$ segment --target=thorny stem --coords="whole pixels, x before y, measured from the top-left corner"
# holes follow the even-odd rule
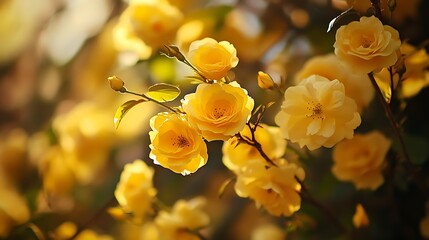
[[[372,73],[368,73],[368,76],[374,88],[379,101],[384,109],[386,115],[389,120],[392,127],[399,140],[402,150],[404,159],[410,173],[413,178],[423,194],[427,197],[428,193],[425,190],[425,188],[422,184],[422,182],[418,176],[417,172],[410,158],[405,142],[402,130],[400,125],[394,116],[391,110],[389,104],[385,100],[379,87]]]
[[[141,94],[129,91],[130,90],[125,90],[124,93],[127,93],[141,97],[146,100],[153,102],[171,111],[177,114],[181,114],[183,112],[179,111],[181,110],[175,109],[167,105],[152,98],[144,94]]]
[[[263,152],[262,145],[256,140],[255,133],[254,135],[255,130],[251,127],[249,123],[246,123],[247,127],[248,126],[252,136],[250,140],[244,137],[239,133],[236,135],[239,139],[243,141],[247,144],[256,148],[262,157],[269,163],[274,166],[277,166],[264,151]]]
[[[315,199],[310,193],[307,188],[304,184],[299,178],[295,176],[295,178],[301,186],[301,190],[299,193],[301,197],[321,210],[332,222],[338,230],[342,233],[346,232],[346,229],[329,209],[324,205]],[[239,132],[236,136],[247,144],[256,148],[263,158],[268,162],[274,166],[277,166],[268,156],[263,150],[261,144],[257,141],[254,133],[256,128],[255,129],[251,127],[250,123],[246,123],[246,124],[251,132],[251,139],[245,138]]]
[[[380,19],[381,22],[382,20],[382,14],[381,9],[380,0],[370,0],[372,5],[373,6],[375,10],[375,14],[378,19]]]
[[[345,227],[333,213],[331,210],[324,205],[318,201],[311,195],[306,186],[299,178],[295,176],[296,181],[301,185],[301,190],[299,193],[303,200],[305,200],[313,205],[318,208],[321,212],[325,214],[326,216],[338,230],[342,233],[346,233],[347,231]]]

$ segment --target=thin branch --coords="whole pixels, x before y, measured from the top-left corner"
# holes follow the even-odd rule
[[[425,196],[427,199],[428,194],[424,187],[412,162],[409,155],[405,142],[401,126],[395,118],[391,110],[389,104],[385,100],[379,87],[372,73],[369,73],[368,76],[374,88],[379,101],[380,102],[389,121],[400,143],[402,150],[403,156],[405,160],[405,163],[412,177],[415,181],[420,190]]]
[[[144,94],[141,94],[129,91],[130,90],[125,90],[124,93],[127,93],[141,97],[146,100],[153,102],[171,111],[177,114],[181,114],[184,112],[182,112],[177,109],[175,109],[167,105],[152,98]]]

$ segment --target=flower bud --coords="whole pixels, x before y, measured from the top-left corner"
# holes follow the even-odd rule
[[[108,80],[111,88],[116,91],[124,92],[125,88],[124,87],[124,82],[116,76],[115,75],[110,77],[109,76]]]
[[[273,88],[275,84],[273,80],[270,75],[264,72],[260,71],[258,73],[258,86],[261,88],[265,89],[269,89]]]

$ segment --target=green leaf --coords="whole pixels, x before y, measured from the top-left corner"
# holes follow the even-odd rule
[[[331,32],[329,31],[335,30],[335,31],[342,26],[347,24],[353,21],[359,21],[360,17],[360,16],[359,12],[352,8],[349,8],[349,9],[345,11],[338,16],[331,20],[328,26],[327,32]]]
[[[176,86],[164,83],[160,83],[153,85],[148,88],[149,91],[145,94],[149,97],[157,101],[162,102],[166,102],[174,100],[181,93],[180,89]]]
[[[142,99],[139,100],[131,100],[124,103],[118,108],[115,114],[114,118],[114,122],[116,129],[117,129],[121,121],[127,112],[133,107],[140,103],[145,102],[148,100]]]

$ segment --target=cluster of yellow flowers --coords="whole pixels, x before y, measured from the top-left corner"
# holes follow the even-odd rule
[[[0,239],[7,238],[17,231],[17,236],[29,229],[40,239],[46,238],[32,221],[47,212],[77,212],[92,208],[92,202],[79,209],[75,204],[86,200],[92,189],[78,189],[104,183],[114,189],[112,199],[83,226],[74,221],[66,221],[46,233],[51,239],[110,240],[115,237],[88,228],[99,213],[107,211],[118,223],[108,234],[119,235],[121,239],[192,240],[205,239],[217,230],[217,219],[211,213],[221,214],[206,193],[186,192],[194,196],[180,197],[166,204],[161,200],[165,195],[154,180],[160,176],[155,170],[163,170],[178,178],[200,177],[213,159],[219,159],[224,171],[218,176],[224,184],[213,181],[219,196],[227,198],[230,189],[235,200],[242,198],[251,203],[249,208],[265,217],[247,236],[254,240],[283,240],[296,229],[317,226],[302,203],[313,204],[346,238],[379,221],[371,211],[377,205],[363,197],[346,205],[341,199],[330,202],[351,208],[338,216],[311,194],[313,182],[321,181],[321,186],[340,186],[332,196],[320,196],[328,201],[339,196],[337,192],[381,195],[388,198],[403,194],[403,188],[416,195],[416,202],[427,202],[428,177],[420,175],[427,166],[428,151],[422,150],[429,142],[408,134],[403,128],[410,100],[429,84],[429,57],[426,46],[413,46],[394,27],[383,20],[387,12],[380,9],[382,3],[392,13],[397,1],[341,0],[344,6],[354,6],[330,22],[328,32],[335,28],[335,42],[330,43],[331,52],[298,60],[286,49],[294,47],[295,33],[289,35],[289,23],[300,30],[315,20],[301,7],[288,8],[288,1],[264,1],[258,4],[247,1],[193,13],[192,8],[211,6],[194,0],[124,0],[122,12],[112,11],[113,16],[93,44],[92,52],[79,61],[78,71],[68,85],[75,91],[68,96],[63,96],[56,71],[45,70],[47,85],[54,89],[51,97],[41,86],[40,98],[62,101],[50,109],[53,118],[39,120],[49,122],[47,131],[15,129],[0,134],[0,183]],[[21,20],[14,16],[27,5],[21,0],[7,0],[0,4],[0,33],[12,32],[11,26],[24,25],[0,47],[0,75],[9,61],[20,53],[38,27],[37,21],[44,7]],[[147,83],[152,82],[145,93],[130,91],[137,85],[114,76],[108,78],[111,89],[127,97],[116,111],[112,126],[112,107],[119,102],[101,89],[99,80],[115,71],[123,78],[140,79],[141,71],[147,72]],[[374,120],[372,104],[375,97],[379,100],[395,135],[388,134],[382,123],[368,121]],[[429,205],[425,213],[413,218],[413,231],[419,228],[421,237],[429,239]],[[181,97],[183,89],[172,84],[174,74],[184,75],[191,85]],[[155,112],[149,106],[142,111],[128,114],[133,107],[146,102],[162,107],[162,111]],[[317,175],[312,172],[326,156],[331,159]],[[422,145],[416,153],[406,152],[414,140]],[[297,60],[291,72],[282,65]],[[277,6],[282,6],[279,16],[270,15]],[[409,8],[414,8],[422,0],[411,0]],[[296,51],[307,51],[303,40]],[[18,186],[24,178],[30,190]],[[408,19],[411,14],[401,13],[400,20]],[[211,144],[220,148],[211,156]],[[253,69],[238,70],[239,63]],[[133,123],[124,123],[118,128],[123,119],[132,119]],[[255,75],[253,82],[241,76]],[[138,227],[135,232],[126,230],[132,225]],[[349,223],[340,222],[347,214]],[[30,184],[35,174],[40,179]],[[118,164],[116,174],[112,171],[114,164]],[[403,1],[397,4],[407,11]],[[169,105],[179,97],[175,107]],[[148,145],[147,154],[141,143]],[[283,47],[282,54],[273,53]],[[137,140],[143,131],[148,134]],[[425,159],[418,161],[420,152]],[[398,218],[403,215],[398,207]],[[167,58],[157,56],[158,51]]]
[[[238,83],[229,79],[228,72],[238,65],[237,51],[231,43],[210,38],[193,41],[184,56],[176,46],[167,46],[167,56],[176,58],[193,69],[199,82],[194,93],[187,94],[181,101],[182,105],[171,112],[159,113],[150,119],[150,158],[157,164],[183,175],[194,173],[208,162],[206,141],[223,140],[223,164],[236,175],[234,190],[238,196],[253,199],[258,207],[262,207],[270,214],[276,216],[290,216],[300,209],[302,184],[305,177],[304,169],[298,164],[285,159],[286,139],[312,151],[321,147],[334,148],[332,173],[341,181],[350,181],[359,189],[377,189],[384,181],[382,171],[386,165],[385,159],[392,142],[377,130],[364,134],[355,134],[355,130],[362,122],[361,115],[375,95],[367,76],[379,78],[378,72],[394,65],[399,59],[401,42],[398,31],[390,26],[384,25],[376,16],[364,17],[340,27],[336,32],[335,53],[311,58],[295,76],[295,85],[286,88],[282,105],[274,120],[277,126],[270,126],[260,122],[260,117],[255,121],[254,101]],[[136,185],[133,181],[147,182],[154,173],[147,169],[128,184],[123,182],[131,179],[126,166],[116,193],[120,206],[137,216],[146,211],[156,193],[151,184]],[[149,46],[160,47],[149,38],[156,33],[171,38],[172,24],[167,30],[161,21],[139,21],[151,24],[144,27],[134,23],[141,14],[133,0],[120,21],[128,21],[135,37]],[[261,71],[257,74],[259,88],[272,90],[284,87],[272,79],[267,73]],[[424,60],[407,58],[407,76],[418,75],[412,66],[421,71],[427,66]],[[358,227],[368,225],[368,218],[359,204],[353,222]],[[182,16],[170,6],[165,6],[161,15],[166,14],[179,22]],[[114,90],[123,91],[123,82],[116,79],[115,86]],[[383,80],[378,80],[381,90],[393,88],[390,84],[381,85]],[[145,199],[137,208],[134,197]],[[160,226],[164,217],[161,213],[155,222]],[[139,37],[139,32],[147,28],[147,36]],[[407,45],[402,45],[406,54]],[[125,202],[125,196],[131,199]]]

